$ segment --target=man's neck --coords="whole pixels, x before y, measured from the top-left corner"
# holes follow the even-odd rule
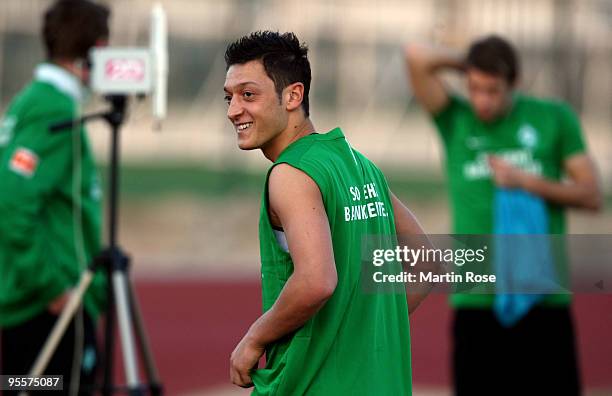
[[[480,121],[486,124],[493,124],[497,122],[507,116],[513,109],[514,104],[515,100],[515,96],[514,93],[510,93],[507,97],[503,106],[498,114],[491,119],[490,119],[486,121]]]
[[[53,59],[49,62],[65,70],[69,73],[78,78],[80,77],[78,67],[76,61],[72,60],[60,59]]]
[[[297,123],[291,123],[290,121],[288,128],[286,129],[264,146],[261,149],[265,157],[274,163],[284,149],[294,142],[305,136],[309,135],[315,131],[314,125],[309,118],[305,118]]]
[[[82,84],[78,77],[65,68],[56,63],[50,62],[46,62],[37,66],[34,72],[34,76],[35,80],[45,82],[53,86],[60,91],[70,96],[75,100],[79,101],[83,99],[83,95]]]

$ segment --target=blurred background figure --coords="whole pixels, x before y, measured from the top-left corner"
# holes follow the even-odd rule
[[[82,272],[100,248],[101,216],[101,193],[97,170],[85,130],[77,126],[76,131],[49,132],[50,125],[79,117],[89,72],[87,59],[89,48],[106,44],[109,36],[109,8],[84,0],[59,0],[45,11],[42,26],[42,39],[47,61],[35,67],[33,79],[11,101],[3,117],[0,132],[0,274],[0,325],[2,329],[2,374],[23,375],[29,372],[67,300],[70,289],[75,286]],[[99,272],[85,298],[84,305],[71,324],[47,367],[46,374],[63,375],[65,395],[93,385],[98,361],[95,324],[104,304],[104,276]]]
[[[564,207],[600,210],[602,201],[595,169],[586,149],[577,117],[566,103],[528,96],[514,90],[520,77],[519,56],[509,42],[498,36],[488,36],[472,43],[466,53],[458,55],[410,44],[405,51],[411,85],[417,99],[433,119],[443,143],[452,211],[453,234],[566,234]],[[450,299],[455,310],[453,329],[453,361],[455,393],[459,395],[488,394],[496,385],[505,384],[497,394],[516,394],[524,391],[528,385],[535,394],[551,393],[577,396],[580,392],[572,317],[569,308],[569,294],[553,294],[545,296],[510,294],[456,294]],[[465,73],[468,95],[467,99],[448,91],[440,77],[445,68]],[[530,265],[550,265],[550,260],[538,260]],[[542,215],[534,220],[534,212],[543,207]],[[517,264],[510,271],[520,271]]]
[[[225,73],[224,52],[229,41],[255,30],[293,31],[309,45],[314,76],[309,99],[314,122],[321,131],[342,126],[353,146],[382,168],[394,193],[411,208],[428,233],[448,233],[451,229],[447,182],[434,125],[407,88],[402,45],[407,42],[423,42],[464,51],[475,38],[494,32],[510,39],[522,57],[521,89],[527,94],[567,101],[581,121],[585,142],[601,175],[605,207],[596,216],[580,210],[568,212],[568,233],[611,233],[612,143],[610,94],[612,86],[611,5],[608,0],[458,0],[368,1],[206,0],[161,0],[168,15],[170,63],[168,116],[161,133],[151,133],[150,104],[133,101],[122,135],[123,164],[119,239],[123,247],[133,255],[134,278],[162,378],[169,392],[223,394],[227,378],[227,356],[261,311],[257,234],[257,213],[267,161],[255,152],[245,153],[236,148],[234,132],[226,120],[222,89]],[[0,2],[0,109],[5,113],[10,99],[31,79],[31,70],[44,55],[39,39],[40,16],[51,3],[47,0],[4,0]],[[432,295],[411,319],[414,394],[450,394],[450,318],[447,296]],[[580,374],[587,395],[611,394],[612,343],[605,340],[606,329],[612,327],[611,302],[607,296],[576,295],[573,302],[580,355]],[[112,9],[112,46],[139,46],[147,43],[152,0],[107,0]],[[88,128],[93,152],[105,167],[109,139],[104,123],[91,123]],[[461,76],[449,72],[448,87],[465,93]],[[102,101],[93,100],[91,110],[107,107]]]

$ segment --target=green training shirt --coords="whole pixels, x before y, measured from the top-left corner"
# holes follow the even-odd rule
[[[54,133],[49,132],[49,126],[56,122],[72,119],[77,115],[76,108],[80,93],[80,85],[76,78],[56,65],[42,64],[36,70],[35,79],[13,99],[0,124],[0,326],[9,327],[23,323],[46,309],[51,301],[77,284],[81,272],[100,248],[101,207],[101,192],[96,169],[84,129]],[[103,307],[105,278],[99,271],[86,295],[84,302],[86,310],[95,318]]]
[[[334,293],[319,312],[297,331],[267,346],[266,351],[266,367],[253,372],[254,395],[368,395],[395,396],[411,394],[410,340],[407,303],[405,292],[397,293],[364,293],[360,279],[362,239],[367,235],[395,235],[395,225],[388,187],[384,177],[378,168],[362,155],[351,148],[340,129],[335,129],[326,134],[314,134],[303,137],[286,148],[274,164],[286,163],[304,172],[314,180],[320,189],[329,221],[338,280]],[[293,270],[293,263],[290,255],[279,242],[269,221],[267,179],[260,212],[260,227],[261,274],[264,312],[273,305]]]
[[[492,234],[494,227],[493,211],[495,186],[487,160],[488,154],[493,154],[526,171],[554,181],[559,181],[563,176],[564,161],[571,156],[585,151],[585,146],[579,122],[573,111],[564,103],[516,94],[509,110],[504,116],[490,123],[480,121],[467,100],[451,94],[448,105],[433,118],[443,143],[446,160],[445,166],[449,185],[453,230],[454,234]],[[567,231],[563,206],[548,202],[549,234],[563,234]],[[492,305],[494,295],[473,295],[455,294],[451,300],[455,307],[486,307]],[[545,304],[568,304],[569,295],[553,295],[544,300]]]

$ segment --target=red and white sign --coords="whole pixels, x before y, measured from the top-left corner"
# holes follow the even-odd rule
[[[31,150],[21,147],[16,149],[10,161],[10,169],[17,173],[27,177],[32,177],[34,174],[37,168],[39,160],[37,155]]]
[[[144,79],[146,71],[146,65],[141,59],[135,58],[130,59],[128,58],[115,58],[111,59],[108,59],[105,65],[105,78],[114,82],[129,82],[127,81],[135,82],[139,82]]]
[[[150,93],[152,89],[152,56],[150,51],[145,48],[106,48],[93,48],[90,57],[93,64],[91,79],[91,86],[94,92],[104,95],[115,94],[121,95],[142,94]]]

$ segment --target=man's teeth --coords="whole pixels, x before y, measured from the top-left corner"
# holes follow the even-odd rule
[[[250,123],[239,124],[237,128],[240,131],[244,130],[252,125],[252,122],[248,122]]]

